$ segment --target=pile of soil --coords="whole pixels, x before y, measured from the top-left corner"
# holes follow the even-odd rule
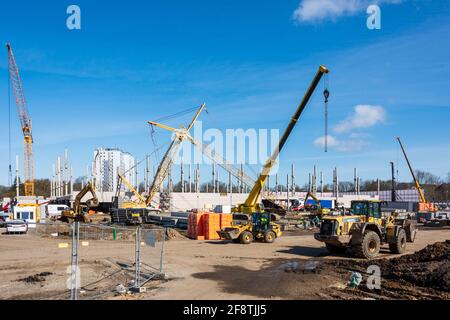
[[[53,275],[53,273],[49,272],[44,272],[37,274],[33,275],[23,278],[16,280],[19,282],[20,282],[31,283],[29,284],[44,282],[48,276]]]
[[[381,266],[383,277],[395,279],[402,279],[418,286],[433,288],[439,290],[450,292],[450,239],[445,242],[436,243],[425,248],[413,254],[400,257],[389,260],[384,260]]]
[[[167,228],[166,231],[166,236],[165,234],[166,240],[179,239],[186,239],[186,237],[176,230],[171,228]]]
[[[364,274],[368,266],[373,265],[378,265],[380,269],[385,284],[390,285],[394,282],[402,286],[402,290],[418,290],[421,288],[438,292],[445,294],[450,292],[450,240],[443,242],[439,242],[429,246],[413,254],[402,256],[397,258],[366,261],[353,261],[339,260],[332,263],[335,268],[358,271]]]

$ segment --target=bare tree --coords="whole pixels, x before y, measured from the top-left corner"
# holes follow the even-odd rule
[[[431,173],[425,171],[417,170],[416,171],[416,177],[419,183],[422,184],[437,184],[441,183],[441,181],[439,177]]]

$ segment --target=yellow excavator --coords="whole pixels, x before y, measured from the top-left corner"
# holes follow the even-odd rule
[[[312,192],[308,192],[305,198],[304,202],[304,206],[306,211],[310,211],[314,214],[319,215],[325,215],[330,213],[330,209],[324,208],[322,208],[320,201]],[[315,207],[309,206],[307,205],[307,201],[309,198],[313,199],[315,203]]]
[[[321,79],[323,75],[328,73],[329,71],[325,66],[320,66],[313,80],[304,97],[290,121],[283,135],[280,140],[278,145],[271,156],[267,161],[264,166],[246,201],[233,209],[233,213],[242,216],[244,215],[248,217],[247,222],[233,222],[233,226],[224,228],[217,232],[222,239],[230,240],[234,242],[239,242],[243,244],[248,244],[255,240],[261,240],[267,243],[272,243],[274,240],[282,235],[280,225],[272,221],[272,216],[269,212],[265,212],[263,206],[259,201],[263,188],[272,168],[276,163],[277,159],[287,140],[298,121]]]
[[[73,210],[67,210],[62,213],[60,220],[66,222],[70,222],[76,221],[83,222],[92,222],[93,219],[90,219],[88,212],[83,211],[83,207],[81,201],[86,194],[91,193],[92,198],[86,201],[86,211],[87,211],[91,208],[95,208],[99,206],[99,201],[96,194],[95,190],[90,181],[77,195],[74,201]]]

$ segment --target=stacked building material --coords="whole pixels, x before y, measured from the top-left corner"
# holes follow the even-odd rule
[[[219,235],[216,233],[221,229],[220,225],[221,221],[220,216],[220,214],[214,213],[210,213],[208,214],[207,214],[204,221],[205,239],[208,240],[216,240],[220,239]]]
[[[208,213],[209,212],[194,212],[189,215],[188,220],[188,237],[192,239],[200,240],[204,240],[205,239],[204,230],[204,222],[205,218]]]
[[[220,238],[217,232],[221,229],[232,225],[233,218],[232,214],[222,214],[207,212],[194,212],[189,215],[188,222],[188,237],[192,239],[201,240],[219,240]]]
[[[220,214],[220,228],[222,229],[227,227],[231,227],[233,220],[233,215],[231,214],[227,214],[224,213]]]

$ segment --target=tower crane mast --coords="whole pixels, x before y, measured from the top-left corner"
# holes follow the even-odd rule
[[[34,196],[34,170],[33,151],[32,144],[33,146],[32,123],[27,110],[24,94],[18,67],[10,44],[6,44],[8,52],[8,65],[11,85],[13,89],[20,122],[23,134],[24,150],[24,178],[25,196]]]

